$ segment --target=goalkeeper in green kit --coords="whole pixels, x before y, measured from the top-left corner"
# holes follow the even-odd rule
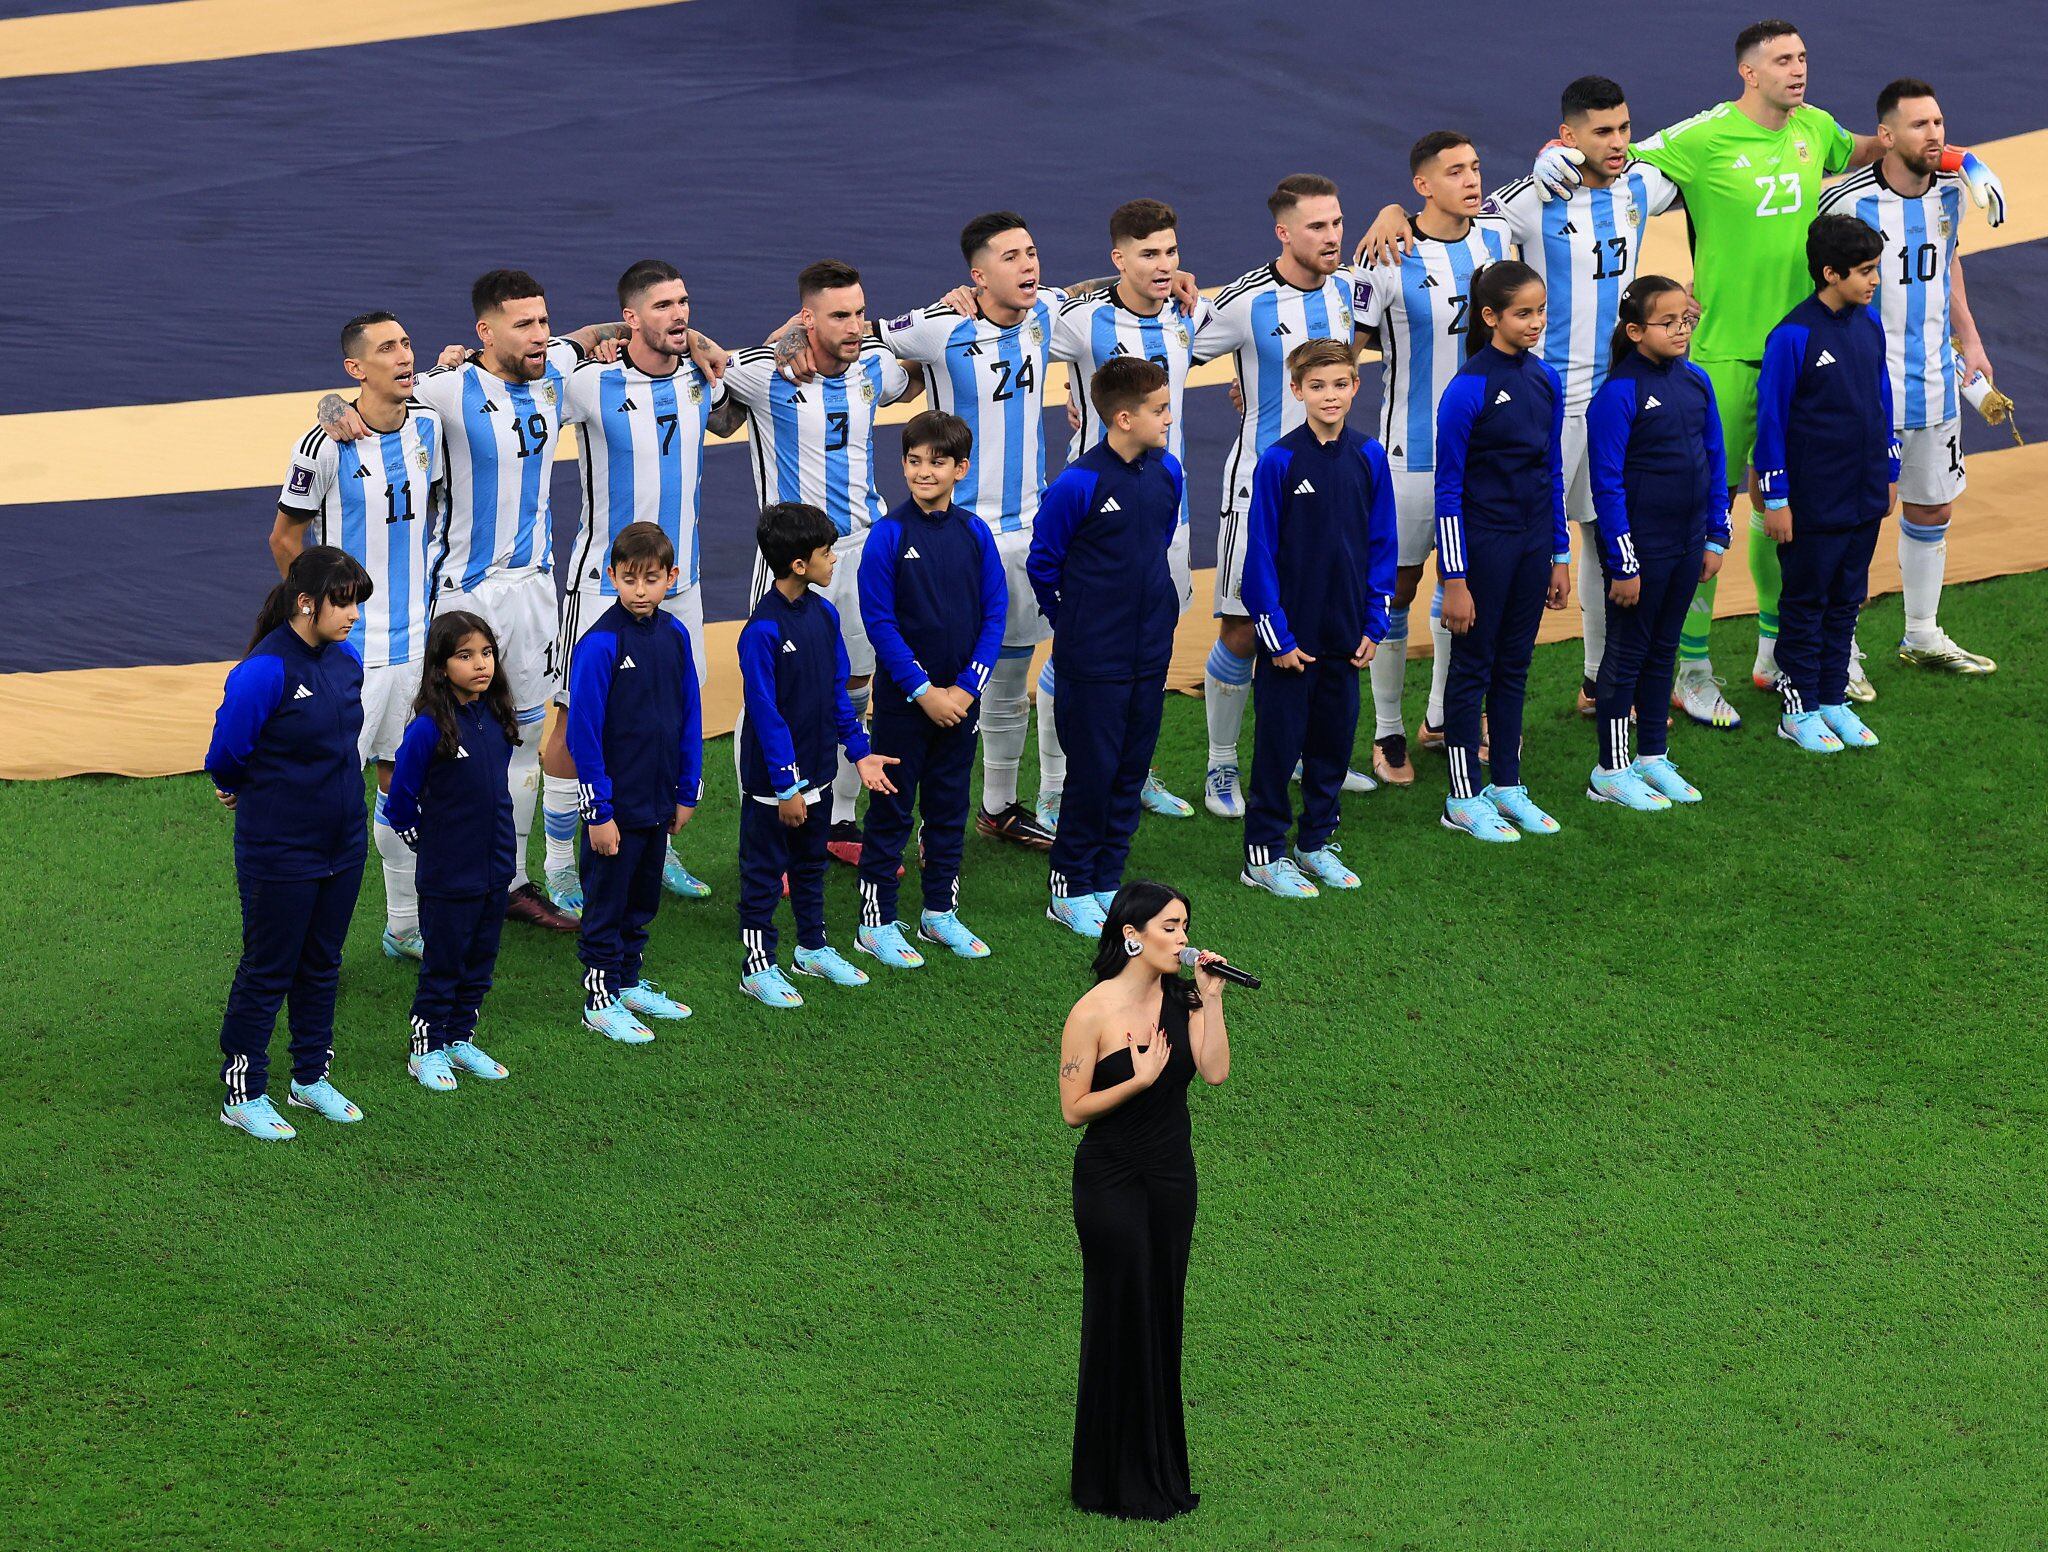
[[[1874,136],[1852,134],[1825,111],[1806,105],[1807,53],[1802,39],[1789,21],[1763,21],[1744,29],[1735,42],[1743,94],[1634,144],[1632,154],[1665,174],[1681,188],[1689,221],[1700,322],[1690,355],[1713,383],[1721,417],[1731,493],[1749,484],[1760,365],[1767,334],[1812,291],[1804,250],[1824,179],[1873,161],[1882,151]],[[1673,705],[1698,722],[1721,729],[1740,726],[1740,715],[1725,697],[1708,656],[1716,581],[1707,579],[1696,591],[1681,640]],[[1765,537],[1754,492],[1747,553],[1758,596],[1760,641],[1752,679],[1759,688],[1773,688],[1780,579],[1777,547]],[[2005,219],[2003,188],[1984,163],[1964,149],[1949,147],[1943,169],[1960,173],[1993,227]],[[1576,150],[1554,143],[1538,157],[1534,176],[1547,194],[1567,194],[1578,182]],[[1853,667],[1850,694],[1860,700],[1874,697],[1858,665]]]

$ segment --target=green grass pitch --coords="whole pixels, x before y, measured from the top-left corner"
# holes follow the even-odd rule
[[[1739,735],[1679,727],[1673,747],[1708,799],[1697,812],[1635,816],[1582,799],[1594,732],[1569,713],[1577,645],[1544,649],[1533,680],[1527,778],[1566,826],[1560,838],[1486,849],[1438,828],[1442,762],[1423,756],[1417,789],[1347,798],[1343,842],[1367,889],[1290,906],[1239,887],[1233,826],[1147,820],[1133,866],[1190,890],[1196,934],[1268,978],[1230,1001],[1233,1078],[1192,1098],[1203,1195],[1188,1302],[1187,1397],[1199,1512],[1163,1530],[1088,1521],[1065,1504],[1080,1287],[1055,1078],[1059,1023],[1086,975],[1083,946],[1042,919],[1042,861],[970,837],[963,912],[996,952],[845,991],[805,982],[807,1009],[773,1014],[738,994],[730,745],[712,748],[713,795],[685,842],[714,899],[663,905],[649,965],[697,1014],[636,1051],[580,1030],[573,942],[511,930],[481,1036],[513,1078],[432,1097],[404,1073],[411,967],[381,958],[374,853],[345,968],[336,1077],[368,1117],[345,1131],[298,1111],[299,1141],[266,1148],[216,1125],[215,1030],[238,943],[227,821],[201,778],[0,787],[9,886],[0,897],[0,1547],[299,1548],[2019,1548],[2048,1540],[2048,1179],[2041,772],[2048,763],[2048,576],[1952,589],[1943,622],[2002,663],[1987,681],[1936,679],[1896,664],[1897,598],[1867,613],[1881,750],[1807,758],[1771,736],[1768,701],[1742,685]],[[1158,764],[1180,791],[1197,790],[1200,705],[1173,702]],[[853,880],[834,870],[833,940],[851,940]],[[1719,655],[1746,665],[1754,626],[1724,622]]]

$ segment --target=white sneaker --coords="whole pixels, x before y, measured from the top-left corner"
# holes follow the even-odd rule
[[[1986,657],[1961,648],[1939,627],[1924,635],[1908,634],[1901,642],[1898,653],[1900,660],[1911,665],[1962,675],[1984,675],[1995,671],[1997,663]]]
[[[1680,673],[1675,685],[1671,704],[1698,724],[1729,731],[1742,725],[1742,717],[1723,694],[1723,681],[1710,674]]]
[[[1863,665],[1863,653],[1860,646],[1852,643],[1852,651],[1846,686],[1846,695],[1849,700],[1860,703],[1873,702],[1877,697],[1876,689],[1867,678]]]

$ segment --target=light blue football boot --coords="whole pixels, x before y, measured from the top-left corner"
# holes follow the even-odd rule
[[[260,1095],[235,1105],[224,1104],[220,1114],[221,1123],[236,1128],[261,1141],[286,1141],[296,1137],[296,1130],[277,1111],[267,1095]]]
[[[1525,833],[1533,835],[1554,835],[1561,829],[1559,823],[1531,800],[1525,786],[1501,787],[1489,784],[1482,792],[1498,813]]]
[[[363,1119],[363,1111],[344,1096],[325,1078],[311,1085],[301,1085],[295,1081],[290,1085],[287,1104],[312,1110],[329,1121],[344,1124],[354,1123]]]
[[[447,1049],[412,1056],[408,1061],[408,1071],[421,1086],[435,1092],[452,1092],[459,1086]]]
[[[830,944],[815,950],[798,947],[793,954],[793,968],[797,973],[823,979],[837,986],[852,988],[867,985],[870,979],[867,973],[848,961]]]
[[[743,991],[770,1008],[787,1009],[803,1006],[804,999],[790,983],[778,965],[771,965],[766,969],[742,976],[741,986]]]
[[[709,885],[696,877],[687,869],[671,848],[666,853],[663,866],[662,884],[665,891],[682,898],[701,899],[709,897],[712,891]]]
[[[635,1045],[650,1043],[655,1038],[653,1032],[644,1026],[623,1002],[615,1000],[600,1008],[586,1007],[583,1013],[584,1026],[622,1044]]]
[[[1062,793],[1057,790],[1049,793],[1041,791],[1036,800],[1035,813],[1039,824],[1048,832],[1056,832],[1059,820]]]
[[[383,953],[388,957],[410,959],[418,962],[423,959],[424,944],[421,932],[416,928],[402,935],[394,935],[388,928],[383,931],[380,941]]]
[[[1679,771],[1668,755],[1639,756],[1630,768],[1638,778],[1674,805],[1696,804],[1702,801],[1702,794]]]
[[[1614,772],[1596,764],[1589,775],[1587,797],[1595,801],[1614,804],[1634,811],[1647,812],[1667,811],[1671,806],[1670,800],[1657,790],[1631,765]]]
[[[1819,711],[1781,715],[1777,728],[1778,736],[1793,743],[1803,751],[1830,755],[1843,750],[1843,744]]]
[[[955,912],[926,912],[921,914],[918,935],[925,940],[941,944],[957,956],[972,959],[988,958],[991,952],[988,945],[962,923]]]
[[[1296,900],[1316,898],[1320,892],[1317,886],[1307,878],[1293,858],[1284,856],[1268,863],[1256,865],[1246,864],[1241,870],[1240,881],[1248,886],[1262,889],[1278,898]]]
[[[1843,703],[1820,707],[1818,713],[1845,748],[1869,748],[1878,746],[1880,739],[1848,704]]]
[[[1165,787],[1155,772],[1149,771],[1141,793],[1141,801],[1146,812],[1170,818],[1184,818],[1193,816],[1193,806]]]
[[[1339,845],[1332,843],[1313,851],[1303,851],[1297,846],[1292,856],[1303,872],[1314,878],[1320,886],[1341,890],[1349,890],[1361,887],[1361,880],[1341,859]]]
[[[1494,807],[1491,801],[1483,795],[1465,799],[1447,798],[1440,823],[1447,828],[1469,834],[1476,839],[1491,843],[1518,842],[1521,834]]]
[[[862,926],[857,928],[854,945],[856,950],[874,957],[884,966],[891,969],[908,970],[923,967],[925,957],[906,940],[902,922],[890,922],[878,927]]]
[[[658,984],[644,977],[634,983],[621,987],[618,995],[620,1001],[641,1017],[668,1020],[688,1019],[691,1015],[691,1009],[663,992]]]
[[[547,870],[545,874],[545,889],[550,902],[563,913],[580,918],[584,905],[584,894],[579,872],[575,866]]]
[[[491,1057],[471,1040],[459,1040],[451,1043],[445,1050],[451,1064],[467,1074],[491,1081],[501,1080],[509,1076],[509,1069]]]
[[[1092,894],[1079,894],[1070,896],[1050,895],[1046,914],[1049,919],[1078,935],[1091,939],[1099,938],[1106,921],[1105,913]]]

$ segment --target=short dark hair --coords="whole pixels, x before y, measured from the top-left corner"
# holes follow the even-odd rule
[[[1916,78],[1900,78],[1889,83],[1880,91],[1876,103],[1877,116],[1881,119],[1893,113],[1903,100],[1922,97],[1933,98],[1937,95],[1929,83]]]
[[[1589,75],[1575,79],[1565,87],[1561,97],[1561,118],[1568,120],[1601,111],[1607,111],[1623,106],[1626,100],[1625,94],[1619,84],[1608,77]]]
[[[617,297],[621,308],[629,307],[643,294],[657,284],[684,279],[679,271],[667,261],[649,258],[636,261],[621,275],[617,284]]]
[[[799,298],[805,300],[826,290],[855,286],[861,283],[861,273],[852,266],[838,260],[824,259],[806,266],[798,275]]]
[[[354,358],[359,347],[364,333],[373,325],[400,322],[392,312],[379,310],[362,313],[350,318],[343,326],[340,333],[340,347],[344,358]]]
[[[1883,239],[1879,233],[1856,216],[1836,214],[1819,216],[1809,229],[1806,245],[1807,266],[1816,289],[1828,284],[1823,270],[1832,270],[1838,278],[1846,277],[1855,267],[1879,256],[1883,250]]]
[[[1414,143],[1409,154],[1409,163],[1411,175],[1419,172],[1422,167],[1445,151],[1461,145],[1470,145],[1474,143],[1469,135],[1451,130],[1435,130],[1424,135]]]
[[[1013,211],[1004,210],[985,213],[968,222],[961,232],[960,244],[964,259],[972,265],[977,254],[1001,233],[1014,229],[1029,229],[1022,216]]]
[[[474,315],[480,319],[511,301],[532,298],[544,298],[544,290],[538,281],[526,271],[511,269],[496,269],[481,275],[472,286],[471,299]]]
[[[1321,175],[1303,173],[1291,175],[1280,180],[1267,200],[1269,212],[1276,222],[1306,198],[1337,196],[1339,191],[1335,182]]]
[[[762,509],[757,530],[757,545],[776,579],[790,576],[797,560],[806,560],[817,550],[830,547],[839,536],[835,525],[819,508],[800,502],[779,502]]]
[[[1177,214],[1168,204],[1152,199],[1136,199],[1122,204],[1113,211],[1109,219],[1109,235],[1113,245],[1126,239],[1138,240],[1164,230],[1177,230]]]
[[[963,418],[942,411],[926,410],[912,417],[906,424],[901,436],[902,450],[906,457],[913,448],[920,448],[935,456],[948,458],[956,462],[964,462],[972,455],[973,433]]]
[[[1323,367],[1345,366],[1356,374],[1357,363],[1353,348],[1349,343],[1327,338],[1306,341],[1294,347],[1285,360],[1291,383],[1298,385],[1310,371]]]
[[[645,521],[628,523],[616,536],[609,554],[610,568],[616,572],[637,565],[651,562],[659,569],[665,571],[676,566],[674,543],[658,524]]]
[[[1739,32],[1735,41],[1735,57],[1738,63],[1753,49],[1764,43],[1785,35],[1798,35],[1800,29],[1790,21],[1779,19],[1767,19],[1752,24]]]
[[[1111,358],[1095,371],[1089,385],[1089,397],[1102,421],[1109,422],[1118,412],[1135,409],[1145,398],[1169,385],[1167,371],[1155,362],[1138,356],[1125,355]]]

